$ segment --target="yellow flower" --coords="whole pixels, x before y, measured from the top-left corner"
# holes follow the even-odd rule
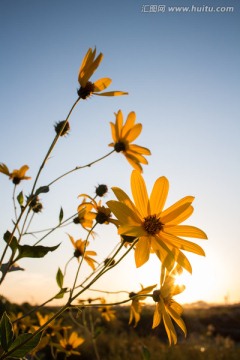
[[[103,96],[112,96],[127,95],[127,92],[118,91],[114,91],[99,93],[104,90],[111,84],[112,80],[109,78],[102,78],[94,82],[95,83],[88,81],[100,64],[103,58],[103,54],[101,52],[95,59],[96,53],[96,47],[93,51],[90,47],[83,60],[79,70],[78,80],[80,85],[80,89],[78,90],[78,94],[81,99],[85,99],[93,94]]]
[[[155,290],[153,293],[153,298],[156,303],[156,306],[153,319],[153,323],[152,328],[157,327],[163,318],[163,323],[166,330],[170,346],[177,343],[177,336],[172,320],[173,319],[183,332],[186,337],[187,332],[185,324],[181,317],[183,310],[182,306],[172,299],[172,297],[184,291],[185,287],[184,285],[175,285],[175,275],[179,274],[182,270],[180,266],[176,266],[171,273],[167,272],[164,282],[159,290]]]
[[[115,124],[110,121],[113,142],[108,145],[114,148],[115,152],[122,152],[125,157],[130,164],[133,168],[142,172],[142,168],[141,164],[148,164],[148,162],[144,156],[145,155],[151,155],[150,150],[144,147],[133,144],[131,144],[140,134],[142,130],[142,123],[135,124],[136,116],[135,112],[130,112],[127,117],[125,124],[123,124],[123,115],[120,109],[116,115],[116,120]]]
[[[108,322],[109,322],[116,319],[115,311],[110,308],[112,307],[108,306],[101,306],[103,307],[99,307],[98,310],[101,314],[102,317]],[[102,297],[101,301],[104,305],[106,303],[105,298],[104,300]]]
[[[112,217],[111,210],[107,207],[103,206],[101,200],[97,203],[94,199],[89,196],[85,194],[82,194],[78,197],[84,196],[86,200],[86,197],[90,199],[91,202],[85,202],[84,205],[89,207],[88,208],[88,218],[92,220],[95,219],[95,221],[99,224],[107,224],[111,223],[117,226],[118,226],[118,221],[115,219],[110,218]],[[91,226],[92,228],[92,223]]]
[[[130,313],[129,324],[131,324],[134,320],[134,327],[136,327],[140,319],[140,315],[142,310],[142,302],[140,302],[140,300],[144,300],[147,297],[141,296],[150,293],[156,286],[157,285],[149,286],[145,288],[141,285],[142,289],[138,292],[137,293],[131,292],[129,295],[130,298],[134,297],[131,304],[130,309]],[[140,295],[139,297],[136,295]]]
[[[165,210],[163,208],[168,194],[169,184],[166,177],[160,177],[156,180],[149,199],[144,180],[140,173],[134,169],[131,178],[131,187],[135,205],[124,191],[117,187],[111,188],[119,201],[107,201],[108,206],[119,221],[120,225],[118,229],[119,234],[138,237],[139,239],[136,245],[135,254],[135,258],[136,266],[139,267],[149,260],[150,252],[155,252],[162,263],[168,270],[171,270],[175,261],[185,268],[187,271],[191,272],[191,266],[188,260],[181,250],[189,251],[204,256],[205,254],[203,250],[199,245],[181,238],[183,236],[203,239],[207,239],[206,234],[201,230],[193,226],[183,225],[178,225],[184,221],[192,214],[193,210],[192,204],[194,197],[190,196],[186,196]]]
[[[24,175],[26,174],[26,173],[29,168],[27,165],[23,165],[19,170],[13,170],[12,173],[10,173],[8,168],[5,164],[1,163],[0,166],[0,172],[8,176],[9,176],[9,178],[15,185],[19,184],[21,180],[27,180],[32,178]]]
[[[78,207],[77,212],[78,210],[78,216],[72,221],[77,224],[81,224],[84,229],[87,230],[87,228],[92,228],[93,226],[93,221],[95,218],[95,216],[91,211],[93,207],[92,203],[86,202],[86,198],[84,197],[82,202]]]
[[[90,257],[90,256],[94,256],[98,254],[94,251],[86,251],[86,247],[88,246],[89,242],[85,240],[86,241],[82,241],[81,239],[75,241],[73,237],[72,236],[68,234],[69,237],[75,249],[74,254],[75,257],[79,260],[80,257],[83,257],[84,259],[93,270],[95,270],[95,264],[93,263],[97,263],[95,260]]]
[[[47,326],[45,330],[45,335],[48,336],[55,336],[59,331],[63,329],[63,326],[61,325],[62,319],[58,319],[60,320],[54,320],[50,322]],[[38,328],[44,325],[53,315],[53,313],[51,313],[43,315],[39,312],[36,312],[36,315],[38,319],[38,322],[39,326],[35,326],[35,331],[39,329]]]
[[[60,345],[65,351],[68,355],[74,354],[75,355],[79,355],[80,353],[73,349],[77,349],[85,340],[81,337],[78,336],[77,332],[73,331],[68,338],[67,335],[66,331],[64,331],[64,337],[59,340],[59,343]]]

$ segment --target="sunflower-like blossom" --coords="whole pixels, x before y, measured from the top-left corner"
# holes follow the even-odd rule
[[[191,273],[192,270],[191,265],[182,250],[189,251],[204,256],[205,254],[202,248],[198,245],[181,237],[189,237],[203,239],[207,239],[206,235],[203,231],[196,227],[187,225],[179,225],[184,221],[189,218],[193,211],[192,203],[195,197],[191,196],[187,196],[178,201],[167,209],[163,210],[168,195],[169,183],[166,177],[160,177],[156,180],[149,199],[144,180],[140,173],[134,169],[131,176],[131,187],[134,203],[124,191],[117,187],[111,188],[119,201],[108,201],[107,204],[120,223],[118,230],[118,234],[138,237],[138,241],[135,249],[135,258],[136,266],[139,267],[148,261],[151,252],[155,252],[164,267],[170,271],[173,267],[175,261]]]
[[[155,290],[153,293],[153,299],[156,303],[156,307],[154,312],[152,329],[156,327],[160,324],[162,319],[167,334],[170,345],[177,343],[177,336],[172,320],[180,327],[186,337],[187,332],[185,324],[181,317],[183,310],[182,306],[173,299],[173,296],[177,295],[183,292],[186,286],[182,285],[175,285],[176,276],[182,272],[182,268],[178,265],[169,273],[168,271],[163,283],[160,288],[160,290]]]
[[[111,210],[107,207],[102,205],[102,203],[100,199],[98,203],[93,199],[93,198],[88,195],[84,194],[79,195],[79,197],[83,197],[82,196],[86,199],[87,198],[91,201],[89,202],[85,202],[84,204],[89,206],[88,209],[88,217],[95,220],[98,224],[107,224],[111,223],[115,225],[117,227],[119,223],[117,219],[112,219],[112,214]]]
[[[89,48],[87,52],[82,61],[79,71],[78,77],[78,81],[80,85],[78,92],[78,94],[81,99],[85,99],[93,94],[103,96],[112,96],[127,95],[127,92],[119,91],[114,91],[100,93],[104,90],[111,84],[112,80],[109,78],[101,78],[94,82],[88,81],[91,77],[100,64],[103,58],[103,54],[101,52],[96,58],[96,49]]]
[[[144,147],[135,144],[131,144],[140,134],[142,130],[142,123],[135,124],[136,116],[135,112],[130,112],[127,117],[125,124],[123,124],[123,115],[121,110],[119,110],[116,115],[116,123],[110,122],[111,129],[113,142],[108,145],[115,148],[114,149],[117,153],[121,152],[125,156],[127,160],[133,168],[141,172],[143,171],[141,164],[148,164],[148,162],[144,155],[151,155],[150,150]]]
[[[67,332],[68,331],[64,331],[64,336],[59,339],[59,344],[64,352],[68,355],[66,356],[75,355],[80,355],[80,352],[76,350],[85,340],[81,337],[78,336],[77,332],[73,331],[69,336]]]
[[[73,220],[75,224],[81,224],[81,225],[85,230],[90,229],[93,227],[93,221],[95,218],[95,216],[91,211],[93,207],[93,204],[89,202],[87,202],[85,197],[84,197],[81,204],[79,205],[77,209],[78,215]]]
[[[111,306],[104,305],[106,304],[106,301],[103,297],[101,300],[101,304],[102,302],[103,306],[99,307],[98,310],[103,318],[104,318],[104,320],[108,322],[112,321],[116,319],[116,314],[115,310],[112,309]]]
[[[28,176],[25,176],[26,173],[29,168],[27,165],[23,165],[19,170],[16,169],[11,172],[9,170],[7,166],[3,163],[1,163],[0,166],[0,172],[10,177],[8,178],[16,185],[18,185],[19,184],[21,180],[27,180],[32,178]]]
[[[83,258],[94,271],[95,269],[95,263],[97,263],[98,262],[91,257],[89,256],[95,256],[98,254],[94,251],[86,250],[86,248],[89,244],[89,242],[85,240],[86,241],[79,239],[75,241],[73,237],[72,236],[68,234],[69,238],[71,241],[75,249],[74,254],[74,258],[75,256],[78,260],[79,262],[80,257],[84,257]]]
[[[155,285],[149,286],[145,288],[141,285],[142,289],[138,292],[137,293],[133,292],[129,293],[129,297],[132,298],[133,296],[132,302],[130,308],[130,314],[129,323],[130,325],[133,321],[134,323],[134,327],[136,327],[140,319],[140,315],[142,310],[142,306],[143,302],[139,300],[145,300],[146,298],[147,297],[142,295],[146,295],[153,291],[153,289],[157,286]]]

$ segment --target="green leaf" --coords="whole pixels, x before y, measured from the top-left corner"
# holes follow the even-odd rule
[[[9,243],[10,241],[11,237],[11,233],[8,231],[6,231],[3,238],[7,244],[9,244],[9,245],[11,249],[13,252],[14,254],[18,247],[18,242],[15,236],[13,236],[10,245]]]
[[[59,215],[59,222],[61,225],[62,220],[64,215],[63,208],[61,207]]]
[[[58,268],[58,271],[56,276],[56,280],[58,285],[61,290],[63,286],[63,283],[64,277],[62,272],[60,268]]]
[[[20,267],[19,265],[15,263],[13,264],[9,267],[9,263],[5,263],[0,266],[0,271],[5,274],[7,272],[20,271],[18,270],[24,271],[25,269]]]
[[[22,190],[17,197],[18,202],[20,206],[22,206],[24,201],[24,198]]]
[[[35,193],[35,196],[37,196],[41,193],[45,193],[49,192],[49,187],[47,186],[43,186],[39,188],[38,188]]]
[[[18,249],[19,253],[16,259],[14,260],[16,261],[20,259],[25,257],[32,258],[39,258],[43,257],[50,251],[52,252],[58,248],[60,244],[57,245],[52,247],[38,246],[22,245],[18,245]]]
[[[151,356],[149,351],[147,347],[144,345],[142,347],[142,359],[145,360],[150,360]]]
[[[19,347],[19,348],[14,351],[11,355],[12,358],[21,358],[25,356],[35,348],[39,343],[41,339],[41,333],[40,333],[35,336],[30,340],[27,343],[23,344],[25,341],[29,339],[32,335],[31,333],[25,333],[27,334],[22,334],[17,337],[14,341],[11,346],[8,350],[9,351],[13,350],[14,348]]]
[[[58,299],[63,298],[65,293],[67,292],[68,288],[62,288],[59,292],[55,297],[55,299]]]
[[[13,330],[11,321],[6,312],[4,312],[0,322],[0,339],[1,345],[4,350],[4,351],[8,351],[8,350],[11,345],[13,341]]]

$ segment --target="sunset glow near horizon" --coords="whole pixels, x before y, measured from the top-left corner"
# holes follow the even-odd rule
[[[109,90],[128,91],[130,95],[112,98],[93,97],[78,104],[70,119],[71,133],[59,141],[39,181],[39,186],[46,185],[59,175],[79,165],[87,164],[110,151],[111,133],[109,122],[115,120],[115,113],[121,108],[125,120],[130,111],[136,111],[138,122],[143,124],[143,131],[135,143],[151,149],[152,155],[148,157],[149,165],[144,166],[143,176],[150,192],[156,179],[164,175],[169,179],[170,187],[166,207],[187,195],[195,196],[193,214],[186,223],[201,228],[208,236],[208,240],[195,241],[205,250],[206,258],[185,252],[193,267],[193,275],[184,274],[182,281],[187,289],[175,299],[183,303],[202,301],[213,303],[240,302],[239,263],[240,238],[239,221],[240,182],[239,103],[240,23],[239,4],[234,1],[234,13],[143,13],[141,1],[130,2],[92,1],[82,5],[77,1],[54,0],[47,2],[4,0],[0,6],[1,56],[1,74],[0,97],[1,104],[0,163],[5,163],[12,171],[27,163],[30,168],[28,173],[33,179],[54,136],[54,123],[64,119],[77,97],[77,76],[81,61],[89,46],[104,54],[104,58],[93,78],[109,77],[113,80]],[[48,194],[41,194],[43,212],[34,216],[32,230],[56,226],[61,205],[66,218],[75,212],[80,202],[78,195],[85,192],[92,196],[98,184],[107,184],[109,191],[104,200],[115,199],[110,187],[118,186],[131,196],[130,185],[131,167],[121,154],[113,154],[102,162],[72,174],[53,185]],[[58,250],[41,259],[21,259],[18,264],[26,270],[8,273],[0,294],[13,302],[39,304],[45,301],[58,290],[55,278],[58,267],[63,268],[73,254],[73,248],[66,233],[71,233],[77,239],[87,234],[79,227],[72,225],[48,237],[41,245],[52,246],[61,243]],[[129,253],[120,266],[110,271],[94,285],[95,289],[110,291],[139,291],[141,286],[159,285],[159,261],[153,253],[148,263],[137,269],[134,262],[134,253]],[[6,176],[0,173],[0,193],[2,204],[0,231],[11,230],[15,212],[12,203],[13,186]],[[120,241],[113,225],[104,225],[96,230],[97,236],[91,242],[90,250],[95,250],[102,261]],[[66,283],[72,284],[72,276],[77,266],[77,260],[73,259],[68,267]],[[28,195],[33,180],[22,182],[16,190]],[[124,292],[106,297],[113,302],[120,301],[127,297]],[[25,243],[32,244],[37,240],[29,235]],[[84,274],[89,274],[90,266],[84,264]],[[208,0],[208,5],[215,6],[219,1]],[[195,0],[193,4],[206,5],[203,1]],[[185,0],[178,0],[180,5],[190,4]],[[94,297],[96,293],[88,291],[87,296]],[[53,304],[62,304],[63,300],[55,300]],[[229,5],[229,1],[224,0],[222,5]],[[4,245],[2,240],[0,246],[1,252]]]

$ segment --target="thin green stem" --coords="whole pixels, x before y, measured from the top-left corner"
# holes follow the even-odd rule
[[[90,167],[94,164],[101,161],[102,160],[106,158],[112,154],[116,150],[112,150],[112,151],[105,155],[85,165],[81,166],[77,166],[73,169],[65,173],[58,177],[54,180],[48,184],[48,188],[49,187],[62,178],[70,174],[71,173],[76,171],[82,169],[89,167]]]
[[[57,142],[63,131],[65,126],[67,123],[72,112],[77,104],[80,100],[80,98],[78,98],[74,103],[71,108],[68,114],[60,132],[56,135],[45,157],[40,167],[34,182],[31,194],[30,196],[33,195],[36,185],[41,173],[43,168],[44,168],[45,164],[49,157]]]

